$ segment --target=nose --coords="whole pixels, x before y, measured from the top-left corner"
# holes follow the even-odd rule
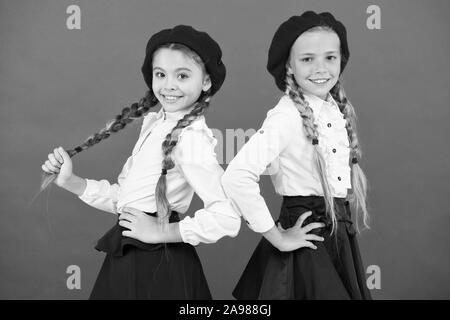
[[[317,59],[313,67],[315,73],[321,73],[326,72],[325,62],[320,59]]]
[[[176,80],[173,78],[175,77],[167,76],[166,79],[164,86],[165,89],[171,91],[176,90],[177,85],[176,84]]]

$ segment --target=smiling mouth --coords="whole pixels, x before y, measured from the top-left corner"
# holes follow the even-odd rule
[[[310,81],[315,84],[321,85],[323,84],[327,84],[325,83],[329,82],[330,78],[326,79],[324,78],[320,78],[322,79],[307,79]]]
[[[182,98],[182,96],[166,95],[161,94],[161,95],[165,101],[169,103],[173,103],[177,101],[181,98]]]

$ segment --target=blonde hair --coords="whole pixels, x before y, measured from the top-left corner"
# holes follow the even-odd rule
[[[305,99],[300,87],[299,87],[291,71],[286,72],[286,93],[291,99],[293,101],[303,120],[303,125],[307,138],[311,139],[314,147],[313,155],[314,161],[317,167],[322,187],[323,188],[326,210],[330,215],[332,223],[332,233],[333,233],[337,225],[336,215],[334,205],[334,199],[331,193],[330,185],[327,177],[325,161],[318,144],[318,140],[319,134],[317,126],[314,122],[314,116],[313,111],[309,104]]]
[[[351,174],[352,186],[352,193],[348,194],[348,199],[351,205],[355,210],[357,215],[356,220],[358,222],[359,218],[362,218],[364,227],[369,229],[369,216],[367,206],[367,191],[368,185],[366,177],[358,162],[362,155],[357,134],[356,120],[357,120],[356,114],[353,106],[346,95],[340,80],[339,79],[335,86],[329,91],[333,98],[337,103],[346,120],[346,128],[349,140],[351,152],[351,157],[350,165],[352,170]],[[359,224],[357,222],[357,229],[359,230]]]
[[[163,159],[162,164],[162,170],[155,189],[155,196],[159,223],[163,224],[167,223],[171,212],[171,208],[166,195],[167,187],[166,172],[174,167],[174,163],[171,157],[172,152],[177,144],[180,132],[205,113],[209,105],[210,97],[210,90],[201,93],[193,109],[180,120],[166,137],[162,144]],[[87,149],[109,137],[113,133],[121,130],[129,123],[147,114],[150,108],[157,105],[158,101],[152,90],[148,90],[145,96],[138,102],[133,104],[129,107],[125,107],[119,115],[114,119],[107,123],[106,127],[102,129],[97,133],[87,138],[82,144],[71,150],[67,151],[70,157],[72,157],[82,151]],[[161,48],[165,48],[181,51],[190,57],[201,66],[202,70],[206,74],[205,66],[199,55],[186,46],[176,43],[167,43],[155,50],[155,54]],[[56,178],[57,174],[44,174],[41,186],[41,192]]]
[[[367,180],[357,161],[361,157],[361,153],[358,142],[356,130],[356,116],[353,107],[345,95],[342,86],[339,81],[330,91],[330,93],[336,101],[346,120],[346,128],[350,144],[352,159],[351,163],[352,171],[352,187],[353,193],[348,195],[349,201],[359,217],[362,213],[364,226],[368,229],[368,215],[366,203],[367,189]],[[314,147],[314,158],[323,190],[326,210],[329,215],[332,222],[332,234],[337,227],[337,222],[334,199],[327,176],[325,160],[319,147],[318,142],[319,133],[317,125],[314,122],[314,114],[312,109],[309,104],[305,99],[301,88],[297,83],[291,71],[288,69],[285,80],[286,86],[286,93],[294,103],[303,120],[303,125],[307,138],[311,139]],[[357,229],[359,231],[358,222]]]
[[[352,192],[348,194],[347,198],[351,206],[356,212],[356,225],[358,232],[360,231],[358,221],[362,216],[363,224],[366,228],[369,228],[369,216],[367,208],[367,179],[358,162],[362,155],[357,136],[356,125],[356,116],[354,108],[346,96],[342,85],[339,79],[335,86],[329,92],[338,105],[346,120],[346,128],[349,140],[351,151],[351,161],[350,158]],[[289,96],[296,106],[303,120],[303,124],[307,137],[312,140],[314,147],[314,157],[324,194],[326,210],[330,217],[332,222],[332,234],[337,226],[337,221],[334,202],[326,172],[326,166],[324,158],[318,145],[318,134],[317,125],[314,124],[314,116],[313,111],[304,97],[301,88],[296,81],[292,72],[288,67],[290,63],[286,63],[286,88],[285,93]],[[330,26],[324,24],[309,29],[304,32],[325,31],[336,33]],[[341,55],[341,59],[347,58]]]

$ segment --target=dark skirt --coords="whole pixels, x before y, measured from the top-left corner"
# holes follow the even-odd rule
[[[128,230],[117,224],[97,242],[96,249],[107,253],[89,299],[93,300],[102,299],[126,300],[130,299],[135,300],[155,299],[178,300],[192,299],[210,300],[211,296],[201,263],[195,249],[192,245],[184,243],[152,244],[144,243],[134,239],[122,236],[122,230]],[[178,222],[179,218],[177,212],[172,212],[169,223]]]
[[[289,252],[282,252],[275,248],[264,238],[260,241],[251,258],[233,293],[236,299],[245,300],[306,299],[316,300],[337,299],[371,299],[370,292],[366,286],[365,273],[356,237],[356,231],[353,225],[348,201],[342,198],[335,198],[338,226],[336,231],[331,236],[331,222],[325,212],[324,198],[319,196],[300,196],[290,197],[284,196],[279,221],[285,229],[293,226],[301,214],[308,211],[312,211],[312,215],[307,218],[303,224],[304,226],[312,222],[324,222],[326,227],[315,229],[310,232],[326,238],[323,242],[313,241],[318,249],[302,248]]]

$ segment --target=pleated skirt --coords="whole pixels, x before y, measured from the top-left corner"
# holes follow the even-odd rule
[[[365,273],[356,236],[356,232],[352,220],[348,201],[342,198],[335,198],[336,211],[338,220],[337,230],[331,236],[331,222],[326,214],[324,198],[319,196],[284,196],[279,221],[285,229],[293,226],[300,215],[308,211],[312,211],[312,215],[307,218],[303,224],[304,226],[312,222],[323,222],[326,226],[309,232],[325,237],[324,242],[314,241],[318,249],[302,248],[289,252],[282,252],[275,248],[264,238],[260,241],[233,292],[235,298],[241,300],[274,300],[278,299],[285,300],[289,299],[302,300],[329,300],[333,299],[345,300],[352,299],[356,300],[371,299],[370,292],[366,286]]]
[[[107,232],[97,243],[95,248],[99,251],[105,252],[106,256],[100,270],[89,298],[89,299],[96,300],[210,300],[211,296],[201,263],[195,249],[192,245],[184,243],[152,244],[143,243],[137,240],[122,236],[122,231],[126,229],[117,224]],[[178,222],[179,218],[177,212],[172,212],[169,223]],[[146,213],[154,216],[154,213]]]

